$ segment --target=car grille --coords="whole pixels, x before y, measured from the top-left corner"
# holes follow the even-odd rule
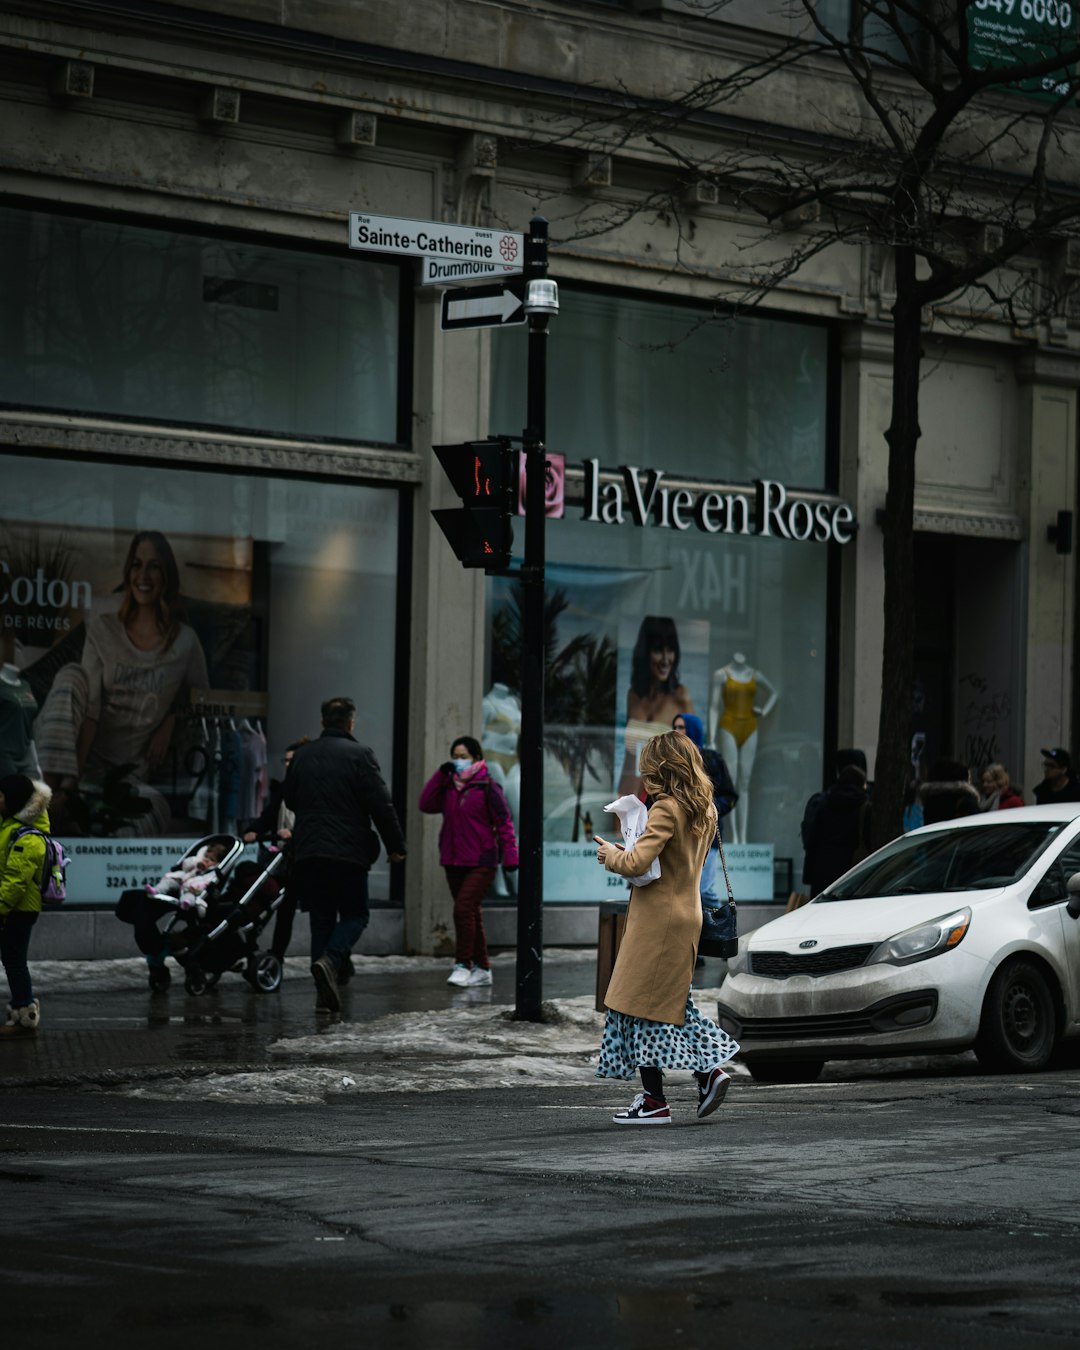
[[[820,976],[853,969],[863,965],[876,944],[871,943],[837,947],[818,952],[803,954],[794,954],[786,952],[750,952],[750,973],[760,976],[781,979],[797,975]]]
[[[741,1017],[722,1004],[717,1005],[720,1025],[747,1049],[754,1040],[818,1040],[832,1037],[857,1038],[916,1028],[930,1023],[936,1015],[938,1004],[937,990],[926,989],[888,998],[864,1009],[844,1013],[778,1017]]]

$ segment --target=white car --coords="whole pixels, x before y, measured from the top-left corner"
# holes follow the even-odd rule
[[[742,1044],[742,1058],[756,1079],[777,1082],[813,1081],[826,1060],[974,1050],[984,1065],[1008,1073],[1043,1067],[1060,1040],[1080,1034],[1080,803],[997,811],[926,827],[902,836],[857,865],[808,904],[765,925],[743,938],[721,989],[718,1022]]]

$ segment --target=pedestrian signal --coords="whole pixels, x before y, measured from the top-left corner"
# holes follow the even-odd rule
[[[433,450],[463,504],[460,508],[433,510],[432,514],[456,555],[465,567],[501,571],[509,565],[513,541],[512,516],[516,509],[518,456],[511,448],[509,438],[499,437],[456,445],[434,446]]]

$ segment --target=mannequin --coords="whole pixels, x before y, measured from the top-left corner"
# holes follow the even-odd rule
[[[518,747],[521,719],[520,698],[506,683],[494,682],[482,702],[483,725],[480,738],[491,779],[503,789],[515,826],[518,822],[520,801],[520,766],[518,760]],[[500,867],[496,872],[492,890],[495,895],[502,896],[514,893]]]
[[[15,773],[23,773],[35,778],[40,778],[40,768],[32,735],[33,723],[39,709],[28,682],[23,679],[17,666],[6,660],[0,667],[0,776]]]
[[[764,675],[751,667],[743,653],[735,651],[730,662],[714,672],[710,710],[710,731],[712,744],[719,749],[732,774],[740,797],[730,817],[731,825],[730,842],[740,844],[748,842],[749,787],[756,755],[759,721],[771,713],[778,699],[777,691]]]

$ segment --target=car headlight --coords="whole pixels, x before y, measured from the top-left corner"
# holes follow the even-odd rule
[[[737,954],[727,959],[727,976],[743,973],[748,967],[748,935],[744,935],[739,938]]]
[[[912,963],[935,956],[958,946],[968,931],[972,915],[970,908],[965,908],[922,925],[905,931],[879,944],[868,957],[867,964],[882,962],[900,965]]]

